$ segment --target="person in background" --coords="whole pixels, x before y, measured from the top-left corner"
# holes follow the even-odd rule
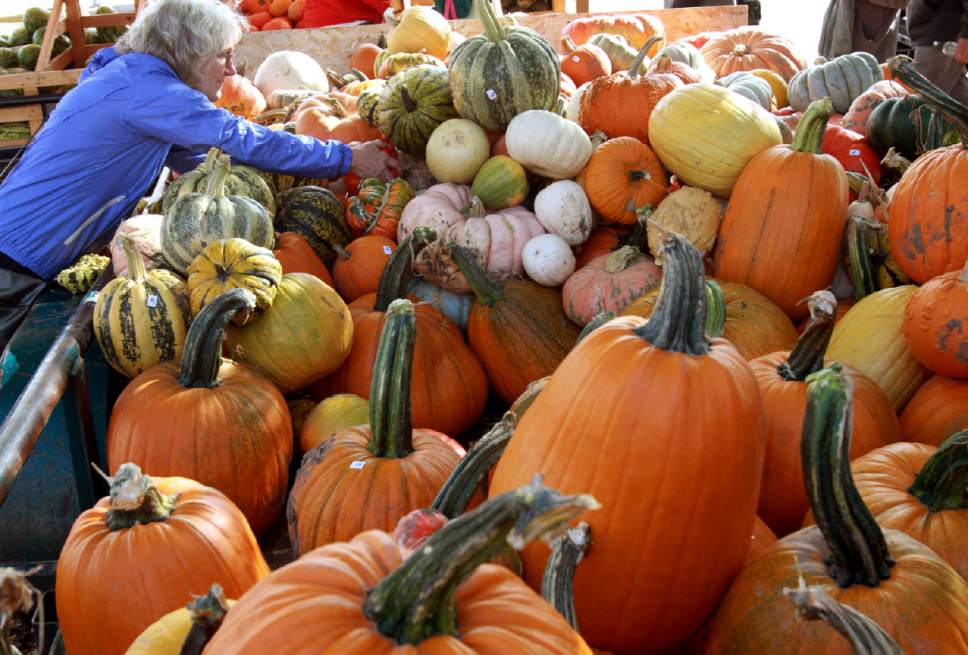
[[[397,164],[380,149],[380,142],[345,144],[275,131],[245,120],[215,106],[224,77],[234,75],[233,50],[246,25],[245,18],[218,0],[151,0],[116,47],[113,58],[107,57],[59,102],[18,163],[0,186],[0,350],[48,282],[83,254],[103,248],[123,219],[127,218],[166,163],[179,173],[194,167],[197,155],[217,146],[235,161],[267,171],[313,178],[337,178],[352,170],[361,177],[390,177],[389,170]],[[172,159],[173,146],[181,156]]]
[[[906,7],[908,0],[831,0],[825,14],[818,51],[822,56],[829,60],[841,55],[860,51],[870,53],[880,61],[885,61],[896,54],[898,41],[897,22],[900,11]]]
[[[303,21],[304,27],[312,28],[342,25],[352,25],[368,23],[382,23],[384,14],[389,7],[395,12],[403,11],[404,5],[403,0],[306,0]],[[411,0],[410,5],[419,5],[434,6],[434,0]]]
[[[907,11],[908,32],[915,49],[915,63],[919,72],[961,103],[968,105],[968,80],[965,67],[968,62],[968,0],[912,0]],[[954,52],[949,54],[944,51],[945,44],[954,44]]]

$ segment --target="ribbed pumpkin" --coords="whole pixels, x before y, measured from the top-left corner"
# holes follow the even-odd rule
[[[547,483],[564,490],[588,489],[603,507],[586,517],[596,541],[575,574],[577,620],[585,637],[597,647],[623,652],[657,652],[683,642],[710,616],[746,557],[755,516],[764,447],[760,401],[753,373],[731,345],[719,338],[708,342],[702,334],[705,319],[702,262],[699,255],[681,236],[667,239],[662,293],[655,315],[648,321],[635,317],[617,318],[590,333],[570,352],[522,418],[496,468],[490,493],[501,493],[540,472]],[[527,581],[538,588],[548,548],[530,547],[522,553]]]
[[[313,250],[306,239],[300,234],[293,232],[284,232],[276,234],[276,242],[273,253],[280,263],[283,273],[305,273],[316,276],[328,285],[333,286],[333,280],[328,270],[319,257]]]
[[[479,170],[474,179],[471,188],[472,193],[481,200],[487,209],[499,209],[511,207],[521,204],[527,196],[529,188],[527,174],[523,167],[511,157],[500,155],[488,159]]]
[[[737,71],[747,71],[764,68],[776,72],[788,82],[799,71],[805,68],[806,64],[796,51],[794,43],[784,38],[758,29],[742,28],[727,31],[712,35],[700,49],[700,53],[719,78]]]
[[[346,540],[366,530],[377,529],[389,531],[409,512],[429,505],[464,453],[464,449],[444,434],[431,430],[413,430],[410,410],[414,344],[417,330],[415,311],[409,300],[399,299],[392,302],[386,312],[373,369],[369,408],[369,425],[347,428],[338,432],[306,455],[297,475],[287,510],[291,542],[297,556],[329,543]]]
[[[246,196],[255,200],[266,208],[271,219],[275,217],[277,207],[272,190],[260,173],[254,168],[238,165],[231,165],[225,181],[226,194]],[[166,213],[177,200],[190,193],[206,192],[209,184],[209,179],[215,172],[222,153],[218,148],[211,148],[208,153],[204,162],[195,170],[180,176],[169,185],[162,199],[162,213]]]
[[[366,178],[361,181],[356,195],[351,198],[346,209],[347,222],[352,232],[357,236],[369,235],[395,239],[399,220],[405,206],[414,196],[414,191],[407,181],[400,178],[384,181],[378,178]]]
[[[579,46],[567,36],[563,36],[561,42],[564,52],[561,62],[561,69],[577,86],[592,80],[612,73],[611,61],[604,51],[598,46],[588,42]]]
[[[716,281],[721,288],[723,295],[724,326],[721,336],[733,344],[743,358],[749,360],[774,352],[791,350],[797,339],[797,331],[788,316],[765,296],[742,284],[722,281]],[[653,289],[629,305],[620,315],[650,318],[659,296],[659,289]]]
[[[937,446],[941,444],[944,439],[958,431],[968,428],[968,381],[951,379],[935,375],[922,385],[908,402],[900,416],[902,430],[905,440]]]
[[[895,82],[888,80],[882,80],[875,83],[863,93],[854,99],[844,116],[842,127],[854,131],[863,136],[867,137],[867,122],[872,111],[885,100],[892,97],[903,97],[910,94],[902,86]]]
[[[552,112],[540,110],[529,110],[514,117],[508,126],[505,138],[508,155],[529,170],[542,176],[557,180],[574,178],[586,164],[593,151],[592,141],[578,125]]]
[[[778,653],[823,653],[847,655],[853,651],[848,642],[826,625],[801,622],[783,591],[801,585],[820,586],[830,597],[865,614],[887,630],[906,652],[928,655],[950,654],[953,643],[960,649],[968,640],[968,584],[930,549],[897,530],[881,529],[857,492],[846,455],[850,445],[850,383],[829,368],[808,380],[808,400],[802,439],[803,465],[811,505],[820,527],[805,528],[776,542],[768,551],[742,569],[719,608],[706,644],[706,652],[728,655],[762,655]]]
[[[179,361],[186,336],[190,315],[187,286],[177,275],[165,269],[146,271],[143,258],[129,238],[124,237],[122,241],[128,260],[128,269],[125,277],[112,279],[97,296],[92,322],[93,330],[105,359],[118,372],[132,378],[162,361]]]
[[[448,64],[454,105],[461,116],[474,121],[486,129],[502,133],[516,115],[530,109],[552,110],[558,98],[560,67],[557,55],[550,45],[536,31],[521,27],[505,27],[500,22],[491,2],[481,2],[479,9],[484,31],[483,35],[469,38],[452,51]]]
[[[846,113],[855,99],[883,77],[876,58],[868,52],[860,51],[839,56],[830,61],[809,67],[793,76],[788,85],[788,95],[791,106],[797,111],[805,111],[812,102],[830,97],[834,112],[842,114]]]
[[[351,240],[351,234],[344,215],[345,210],[343,204],[327,189],[315,186],[300,186],[286,192],[280,200],[280,208],[276,223],[279,230],[298,233],[307,241],[314,251],[324,263],[331,263],[336,256],[331,246],[334,244],[344,246]]]
[[[453,103],[447,68],[429,65],[419,65],[397,74],[390,79],[382,93],[376,109],[378,127],[397,147],[412,154],[423,156],[428,141],[435,128],[445,121],[458,115]]]
[[[964,332],[968,322],[968,263],[962,270],[949,272],[928,281],[914,293],[906,305],[902,327],[910,351],[920,363],[934,373],[955,378],[968,378],[968,335]]]
[[[299,389],[338,369],[348,355],[353,341],[353,327],[349,310],[336,291],[314,276],[301,273],[294,273],[282,276],[273,305],[258,317],[252,317],[244,326],[229,326],[227,343],[229,351],[238,361],[248,363],[261,371],[284,392]]]
[[[783,351],[760,357],[750,362],[762,394],[767,442],[759,504],[757,513],[778,535],[786,535],[798,529],[809,507],[802,472],[799,437],[802,428],[807,398],[807,377],[825,367],[825,353],[834,325],[835,298],[828,290],[813,293],[809,301],[811,320],[791,351]],[[884,393],[875,382],[855,370],[845,367],[842,374],[853,387],[852,442],[849,456],[853,459],[872,450],[901,439],[901,428],[892,406]]]
[[[204,594],[214,580],[231,596],[239,597],[270,571],[243,514],[219,491],[182,477],[148,477],[135,465],[129,463],[119,467],[111,482],[111,494],[77,517],[57,561],[56,593],[57,617],[64,644],[72,655],[122,655],[140,634],[159,617],[186,604],[193,594]],[[116,607],[123,602],[124,611],[106,612],[106,608]]]
[[[287,405],[278,389],[258,371],[221,357],[224,325],[237,310],[253,310],[255,297],[245,289],[232,289],[213,301],[194,319],[187,338],[180,368],[172,363],[159,364],[131,381],[112,408],[107,437],[107,462],[113,470],[125,462],[133,462],[160,475],[181,475],[218,488],[238,505],[256,533],[264,529],[274,520],[285,498],[292,445],[292,427]]]
[[[661,284],[662,272],[651,259],[632,246],[624,246],[614,252],[596,258],[570,276],[562,288],[562,298],[565,314],[576,324],[583,326],[589,323],[600,312],[622,312],[632,301]]]
[[[767,148],[781,143],[781,132],[771,114],[754,103],[722,87],[709,84],[693,84],[676,90],[664,97],[655,108],[648,124],[650,144],[663,164],[684,183],[704,189],[723,199],[729,197],[740,173],[756,154]]]
[[[468,343],[485,368],[491,386],[505,402],[511,403],[522,394],[530,382],[551,374],[574,345],[580,330],[567,319],[562,310],[561,295],[558,291],[527,280],[511,280],[502,283],[492,279],[483,271],[472,254],[456,245],[451,252],[474,291],[476,301],[470,311],[467,329]]]
[[[664,25],[657,16],[641,13],[640,14],[606,15],[589,16],[572,20],[561,30],[562,37],[567,36],[577,44],[581,45],[591,40],[597,34],[610,34],[622,37],[632,47],[638,50],[651,38],[656,37],[648,54],[655,56],[666,36]]]
[[[606,219],[624,224],[634,224],[640,211],[649,206],[655,207],[668,194],[668,179],[660,162],[651,148],[633,137],[618,137],[604,142],[595,149],[579,179],[593,207]]]
[[[426,302],[416,305],[417,333],[413,364],[412,406],[413,424],[456,436],[474,424],[483,410],[487,395],[487,379],[483,367],[464,341],[463,335],[442,313]],[[385,267],[377,293],[364,295],[349,304],[354,323],[353,346],[347,359],[329,378],[333,392],[347,392],[368,398],[372,382],[374,364],[386,310],[392,301],[405,296],[412,273],[413,257],[437,237],[433,230],[422,228],[415,231],[413,235],[402,240]]]
[[[218,583],[213,583],[208,592],[203,596],[197,596],[188,605],[172,611],[158,619],[142,632],[125,652],[125,655],[200,655],[204,646],[221,624],[227,611],[236,601],[224,598],[224,592]]]
[[[212,242],[188,267],[187,283],[192,313],[196,315],[209,303],[228,289],[243,288],[253,293],[256,299],[257,310],[267,310],[271,305],[282,277],[282,266],[269,249],[256,246],[242,239],[235,238]]]
[[[340,655],[388,655],[401,652],[452,655],[463,653],[541,653],[545,655],[591,655],[592,651],[559,614],[505,567],[483,564],[510,542],[521,547],[528,541],[561,531],[566,523],[597,505],[591,496],[564,496],[535,484],[489,502],[473,512],[447,523],[419,550],[413,553],[390,534],[374,530],[355,536],[350,542],[328,545],[271,574],[236,605],[207,648],[206,655],[262,655],[269,642],[289,655],[311,655],[327,644],[339,649]],[[362,477],[372,467],[352,472]]]
[[[305,454],[328,439],[334,434],[344,429],[369,423],[370,404],[368,400],[352,394],[334,394],[318,403],[307,415],[299,433],[299,441],[300,451]]]
[[[380,278],[388,260],[396,248],[396,242],[389,238],[371,235],[358,238],[351,242],[345,249],[339,247],[338,256],[333,267],[333,274],[336,289],[346,302],[351,302],[361,296],[376,292]]]
[[[173,268],[184,274],[191,263],[209,244],[217,240],[239,237],[255,245],[268,248],[272,246],[274,237],[271,216],[263,205],[248,197],[240,195],[226,195],[226,180],[229,173],[229,158],[225,157],[216,164],[212,173],[207,179],[208,186],[205,192],[195,192],[184,194],[172,203],[165,212],[161,227],[161,247],[164,257]]]
[[[852,366],[877,382],[886,393],[896,411],[900,411],[929,375],[913,355],[908,347],[902,331],[904,308],[917,288],[912,284],[878,291],[864,298],[851,307],[841,321],[835,327],[827,354],[831,359]]]
[[[848,203],[848,187],[843,168],[834,158],[819,152],[830,107],[830,100],[815,102],[801,120],[793,144],[774,146],[754,156],[740,174],[732,194],[721,226],[714,257],[714,273],[717,278],[747,284],[768,297],[794,319],[803,318],[808,311],[799,300],[832,283],[839,259]]]

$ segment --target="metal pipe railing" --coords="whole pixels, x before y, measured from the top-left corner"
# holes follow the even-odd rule
[[[50,347],[27,386],[20,395],[0,427],[0,507],[2,507],[22,468],[59,401],[70,384],[83,379],[83,357],[92,337],[92,317],[97,295],[104,286],[114,277],[110,264],[96,281],[92,289],[73,312],[67,324]]]

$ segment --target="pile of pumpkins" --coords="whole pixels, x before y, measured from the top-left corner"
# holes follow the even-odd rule
[[[112,494],[79,518],[58,562],[57,612],[70,653],[174,653],[225,618],[204,652],[388,652],[404,643],[451,651],[681,653],[851,652],[850,642],[829,625],[801,622],[798,613],[878,638],[886,652],[949,653],[968,642],[968,435],[968,294],[968,110],[940,92],[899,58],[886,68],[860,52],[808,67],[784,38],[748,28],[666,42],[662,23],[647,15],[580,18],[563,29],[559,53],[536,32],[509,24],[482,2],[483,35],[462,39],[429,8],[411,7],[382,47],[358,47],[348,74],[323,76],[332,89],[288,91],[229,80],[222,100],[258,121],[322,138],[381,139],[401,154],[401,178],[310,180],[252,170],[213,150],[203,167],[174,181],[160,204],[160,263],[126,239],[127,273],[99,294],[94,331],[111,366],[133,378],[113,408],[107,439]],[[285,507],[295,561],[270,574],[255,541]],[[489,400],[509,413],[465,452]],[[303,458],[292,485],[288,469],[296,448]]]

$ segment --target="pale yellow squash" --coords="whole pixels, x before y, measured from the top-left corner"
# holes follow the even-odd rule
[[[905,306],[918,287],[913,284],[880,290],[866,297],[852,307],[836,325],[826,354],[828,358],[852,366],[877,382],[886,393],[896,411],[902,409],[909,399],[926,380],[930,374],[915,358],[909,349],[902,331],[902,323]]]
[[[400,22],[389,34],[387,41],[387,50],[391,53],[397,53],[404,52],[415,53],[423,51],[442,60],[446,58],[450,51],[451,43],[451,28],[448,21],[432,7],[424,6],[413,6],[401,13]]]
[[[306,417],[299,434],[299,441],[301,452],[307,452],[327,439],[336,432],[353,426],[369,424],[369,400],[353,394],[345,393],[331,396],[320,402]]]
[[[770,85],[777,108],[782,108],[789,105],[787,86],[787,82],[777,72],[767,69],[756,69],[749,72],[752,74],[764,80]]]
[[[179,655],[184,642],[192,625],[191,612],[186,608],[180,608],[161,617],[144,630],[126,651],[125,655]],[[235,600],[230,599],[225,602],[230,607],[235,604]]]
[[[752,157],[764,149],[782,142],[780,130],[771,114],[751,101],[723,87],[707,84],[691,84],[667,94],[656,106],[649,121],[649,139],[654,150],[663,164],[685,184],[707,190],[718,197],[728,198],[740,173]]]

